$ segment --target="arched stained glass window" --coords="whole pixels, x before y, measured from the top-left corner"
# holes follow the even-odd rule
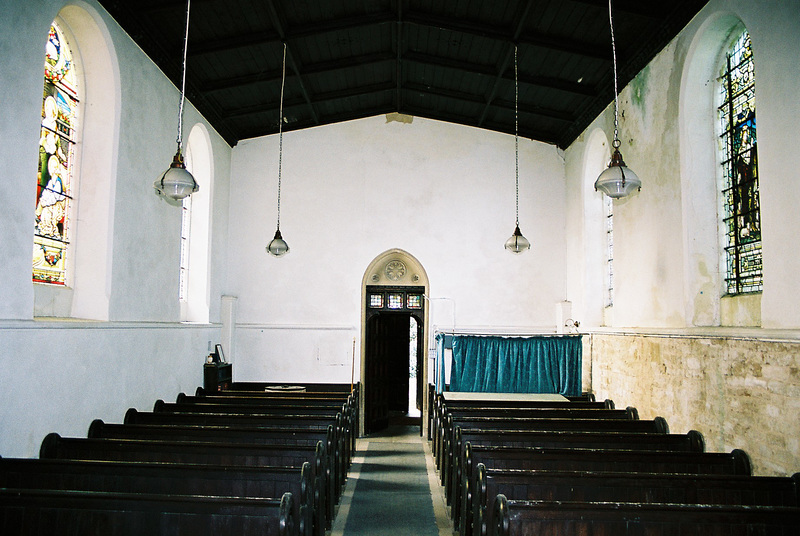
[[[44,84],[37,179],[33,257],[33,282],[66,285],[67,280],[66,265],[69,241],[69,218],[75,149],[75,136],[78,114],[78,98],[77,79],[73,57],[63,33],[55,22],[51,26],[45,49],[44,74]]]
[[[762,260],[756,126],[754,67],[749,33],[745,30],[739,36],[727,52],[719,81],[721,99],[719,109],[722,155],[722,209],[721,214],[723,233],[725,238],[723,263],[725,267],[725,290],[727,294],[736,294],[762,291]]]

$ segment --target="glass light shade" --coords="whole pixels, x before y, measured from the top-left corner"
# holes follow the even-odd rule
[[[635,173],[626,166],[618,149],[615,149],[610,162],[608,168],[603,171],[595,182],[595,189],[613,198],[619,198],[624,197],[641,188],[641,181]]]
[[[289,252],[289,246],[282,238],[280,230],[277,230],[273,239],[268,245],[266,249],[269,254],[277,257],[281,257]]]
[[[523,236],[518,225],[515,230],[512,236],[507,240],[505,244],[505,248],[513,253],[518,254],[530,249],[531,245],[529,241]]]
[[[170,166],[153,185],[158,194],[175,201],[181,200],[198,191],[199,186],[192,175],[186,169],[179,149],[175,155]]]

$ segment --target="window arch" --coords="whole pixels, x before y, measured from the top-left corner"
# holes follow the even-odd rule
[[[71,203],[71,222],[67,223],[68,235],[70,244],[65,266],[67,273],[65,284],[33,284],[34,317],[69,317],[108,321],[110,313],[114,208],[121,102],[119,66],[114,45],[102,15],[92,6],[82,2],[68,4],[59,11],[55,22],[68,42],[74,64],[80,67],[78,73],[82,110],[72,163],[73,168],[70,189],[77,202]],[[48,36],[46,26],[42,31],[43,39]]]
[[[79,84],[78,69],[68,39],[55,20],[51,25],[45,48],[43,101],[37,178],[33,259],[33,282],[66,286],[68,277],[67,262],[70,239],[70,214],[71,210],[79,111]]]
[[[603,196],[604,208],[604,215],[606,239],[605,243],[606,247],[605,253],[604,272],[604,292],[605,290],[604,305],[606,308],[614,306],[614,269],[613,265],[614,259],[614,238],[613,234],[614,228],[614,210],[613,199],[609,196]]]
[[[583,200],[584,236],[584,250],[583,254],[585,269],[581,284],[584,303],[582,307],[576,298],[574,314],[578,315],[586,325],[611,325],[613,321],[608,301],[608,276],[609,272],[608,255],[608,201],[612,200],[594,189],[594,184],[598,176],[607,166],[610,159],[610,145],[604,130],[596,127],[587,137],[583,158],[582,180],[584,196]]]
[[[749,33],[741,28],[733,34],[732,43],[725,53],[720,76],[718,80],[720,100],[718,108],[721,152],[721,207],[720,214],[723,239],[723,265],[725,277],[725,292],[730,295],[762,291],[762,279],[761,234],[757,150],[754,67]]]
[[[198,123],[191,129],[186,146],[184,158],[186,166],[201,186],[200,190],[183,200],[182,205],[179,292],[182,321],[201,322],[209,322],[210,289],[209,284],[209,247],[211,216],[210,203],[213,179],[213,158],[209,135],[204,125]]]

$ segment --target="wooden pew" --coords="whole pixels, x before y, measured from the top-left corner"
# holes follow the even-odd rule
[[[454,523],[457,529],[464,504],[471,508],[471,496],[475,483],[475,468],[478,463],[484,463],[487,468],[541,470],[570,470],[616,472],[684,472],[710,474],[750,474],[750,463],[747,454],[738,449],[730,453],[709,453],[658,451],[618,450],[605,449],[518,447],[473,445],[466,441],[461,455],[459,479],[452,481],[451,501]]]
[[[335,442],[338,444],[343,436],[351,436],[352,430],[341,431],[342,422],[323,416],[303,416],[264,414],[199,413],[181,412],[177,413],[169,412],[143,412],[130,407],[125,415],[124,424],[155,425],[210,426],[228,426],[277,430],[303,428],[314,431],[327,432],[329,426],[333,426],[334,430]],[[345,455],[349,463],[351,451],[348,447]]]
[[[337,443],[342,449],[347,448],[354,442],[349,438],[355,431],[352,420],[345,417],[341,411],[334,413],[327,411],[321,411],[320,414],[308,413],[289,407],[285,409],[272,409],[247,404],[243,405],[233,404],[168,403],[158,399],[154,405],[153,413],[200,414],[224,415],[229,416],[238,415],[258,418],[265,424],[269,423],[285,426],[299,425],[308,427],[313,426],[326,426],[333,423]]]
[[[209,395],[197,396],[186,395],[185,393],[178,393],[175,403],[182,404],[215,404],[248,405],[263,407],[301,409],[315,412],[320,415],[324,411],[336,413],[348,405],[346,398],[288,398],[284,397],[278,398],[258,395],[254,396]]]
[[[591,431],[552,431],[530,430],[504,430],[500,432],[490,429],[462,429],[459,425],[455,430],[455,452],[461,452],[464,442],[469,441],[474,445],[538,446],[547,447],[620,449],[641,450],[663,450],[693,452],[705,452],[705,440],[700,432],[692,430],[684,434],[661,434]]]
[[[88,438],[156,440],[169,441],[209,441],[227,443],[265,445],[298,445],[313,446],[322,441],[328,454],[328,464],[337,492],[334,500],[338,500],[339,492],[344,484],[344,475],[350,464],[350,450],[342,447],[342,443],[337,441],[333,425],[329,425],[325,431],[320,428],[307,429],[300,427],[257,427],[214,425],[150,424],[110,424],[98,419],[91,423],[87,436]]]
[[[315,485],[325,490],[326,526],[332,522],[337,491],[323,443],[319,441],[316,446],[236,444],[217,442],[190,442],[149,440],[64,438],[54,432],[44,438],[40,450],[40,459],[64,459],[120,461],[155,462],[255,467],[260,466],[279,466],[301,468],[304,462],[309,462],[314,469]]]
[[[513,430],[546,431],[586,431],[667,434],[669,430],[667,423],[661,416],[652,420],[624,419],[567,419],[503,418],[481,417],[469,419],[454,419],[448,415],[447,433],[443,437],[443,445],[440,456],[436,461],[442,484],[449,488],[448,482],[451,477],[451,472],[457,463],[455,459],[458,454],[454,449],[455,442],[454,431],[456,426],[460,426],[463,432],[470,429],[491,429],[501,432]]]
[[[294,498],[293,514],[298,523],[300,536],[324,536],[326,523],[323,499],[314,485],[312,466],[306,461],[301,469],[282,467],[242,467],[157,463],[5,458],[0,460],[0,488],[67,490],[101,492],[170,495],[189,495],[229,497],[280,498],[287,492]]]
[[[154,404],[153,413],[199,413],[253,415],[261,415],[283,420],[294,419],[309,424],[325,422],[327,423],[335,419],[337,413],[340,412],[341,408],[332,412],[329,408],[312,409],[307,412],[302,409],[291,406],[275,408],[246,404],[169,403],[160,399]]]
[[[324,391],[281,392],[234,390],[225,390],[208,393],[202,388],[198,388],[193,398],[183,393],[179,394],[176,402],[220,403],[251,404],[279,407],[290,406],[299,409],[308,406],[331,406],[341,410],[347,421],[348,426],[353,430],[351,440],[352,444],[349,448],[354,451],[355,445],[355,437],[358,427],[358,404],[360,388],[359,383],[351,387],[340,384],[316,384],[320,385],[330,385],[341,388],[341,391],[323,392]]]
[[[308,461],[315,467],[315,472],[324,467],[326,462],[324,445],[320,442],[315,446],[282,445],[231,444],[220,442],[191,442],[148,440],[65,438],[56,433],[51,433],[44,438],[40,451],[40,459],[91,459],[115,461],[140,461],[252,466],[265,465],[301,467],[303,462]]]
[[[613,401],[608,399],[602,402],[584,400],[570,401],[514,400],[447,400],[440,394],[432,393],[432,409],[430,413],[430,425],[429,440],[432,440],[436,433],[445,422],[447,413],[451,410],[460,410],[478,409],[489,410],[512,409],[548,409],[566,408],[573,409],[615,409]],[[435,455],[438,446],[435,442],[431,447]]]
[[[510,500],[653,503],[783,506],[799,507],[798,492],[800,484],[800,473],[790,477],[762,477],[727,475],[579,472],[539,471],[488,469],[480,463],[476,471],[472,511],[462,510],[460,527],[462,535],[487,536],[489,527],[494,526],[492,515],[492,501],[500,493]]]
[[[488,469],[510,469],[568,471],[678,473],[699,474],[751,475],[750,459],[745,452],[737,449],[729,453],[710,453],[585,449],[558,449],[531,447],[474,446],[466,442],[462,456],[462,475],[460,483],[453,491],[453,520],[455,524],[460,521],[462,511],[467,513],[473,510],[472,498],[475,487],[477,465],[481,463]]]
[[[527,421],[534,419],[573,420],[589,419],[610,421],[615,420],[639,420],[638,410],[630,406],[624,410],[610,409],[554,408],[541,407],[539,408],[490,408],[448,409],[443,422],[437,431],[437,437],[439,445],[437,451],[446,455],[447,450],[453,439],[453,430],[455,425],[460,425],[465,428],[472,428],[479,427],[483,423],[489,424],[485,428],[493,428],[492,423],[518,423],[517,428],[524,428]]]
[[[5,488],[0,490],[0,518],[4,536],[33,536],[43,534],[71,534],[113,536],[135,536],[165,534],[189,534],[197,536],[298,536],[299,522],[293,515],[293,496],[288,493],[278,499],[269,499],[143,494]]]
[[[474,483],[474,475],[477,464],[482,463],[488,468],[539,470],[561,470],[625,472],[680,473],[702,474],[751,475],[751,467],[748,455],[740,449],[735,449],[728,453],[711,453],[586,449],[561,449],[529,447],[477,446],[465,443],[463,456],[464,480]]]
[[[153,414],[174,414],[195,416],[194,420],[184,419],[188,423],[208,425],[218,424],[247,425],[255,425],[321,427],[334,426],[334,434],[337,447],[333,454],[337,462],[333,468],[337,484],[343,485],[345,473],[348,467],[343,464],[349,459],[349,446],[353,443],[349,439],[354,430],[351,424],[345,420],[340,412],[335,415],[313,415],[282,412],[268,412],[256,409],[252,406],[238,406],[165,403],[163,400],[157,400],[154,406]],[[135,417],[140,424],[159,423],[157,418],[148,419],[146,414],[140,412]],[[126,425],[128,416],[126,413]]]
[[[447,504],[453,505],[455,513],[460,507],[460,483],[463,475],[462,462],[465,442],[469,442],[474,446],[492,446],[558,448],[582,448],[612,450],[645,450],[683,452],[705,452],[705,444],[702,434],[696,431],[691,431],[686,434],[654,434],[607,432],[559,432],[512,430],[499,433],[495,430],[465,430],[456,426],[454,452],[460,454],[453,457],[452,466],[448,468],[448,477],[445,491]]]
[[[230,384],[226,391],[255,391],[270,392],[311,394],[318,393],[350,393],[351,389],[357,391],[359,384],[339,383],[297,383],[287,382],[283,383],[279,382],[251,382],[237,381]],[[286,388],[299,388],[303,390],[290,390]],[[275,391],[266,391],[270,389]]]
[[[358,421],[360,384],[299,384],[301,391],[288,390],[284,389],[285,385],[281,384],[256,382],[236,382],[228,389],[208,393],[202,388],[197,388],[196,397],[209,397],[211,402],[221,402],[226,399],[248,399],[246,403],[252,403],[254,398],[275,406],[296,406],[323,403],[322,400],[333,401],[338,401],[343,404],[342,411],[350,443],[347,447],[350,452],[355,450],[359,425]],[[180,394],[178,402],[182,401]]]
[[[324,429],[320,427],[308,428],[290,426],[278,428],[215,425],[165,424],[123,424],[107,423],[97,418],[90,425],[87,438],[134,439],[186,440],[193,441],[213,438],[233,443],[239,443],[301,445],[314,445],[321,440],[328,449],[333,448],[333,424]]]
[[[478,400],[460,399],[447,399],[444,393],[437,394],[431,391],[430,405],[434,412],[447,411],[447,409],[490,408],[512,408],[567,407],[589,409],[615,409],[614,401],[610,400],[598,401],[573,397],[573,400],[568,399],[561,401],[553,400],[497,399],[482,399]]]
[[[490,531],[491,536],[576,535],[590,534],[594,536],[638,536],[644,534],[649,536],[684,535],[700,536],[723,535],[764,535],[797,536],[800,525],[800,509],[791,507],[755,506],[685,505],[671,504],[552,502],[538,501],[512,501],[499,494],[493,504],[495,522]]]
[[[571,401],[588,401],[592,402],[596,401],[594,393],[588,392],[584,392],[579,395],[571,396],[566,396],[567,399]]]
[[[354,413],[358,410],[349,403],[322,401],[297,400],[293,405],[283,402],[279,405],[274,405],[274,400],[255,397],[243,397],[189,396],[182,393],[178,395],[176,403],[167,403],[162,400],[156,401],[153,412],[182,413],[251,414],[281,418],[298,417],[298,421],[305,425],[319,424],[313,417],[335,419],[335,441],[337,445],[335,451],[338,457],[340,452],[345,458],[336,458],[341,464],[341,485],[344,485],[344,478],[349,467],[350,453],[354,448],[356,431]]]

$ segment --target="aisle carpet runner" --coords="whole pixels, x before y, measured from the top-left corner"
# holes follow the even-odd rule
[[[368,447],[353,494],[349,515],[344,530],[344,536],[399,536],[403,535],[424,536],[438,536],[427,472],[425,456],[421,443],[371,442]]]

